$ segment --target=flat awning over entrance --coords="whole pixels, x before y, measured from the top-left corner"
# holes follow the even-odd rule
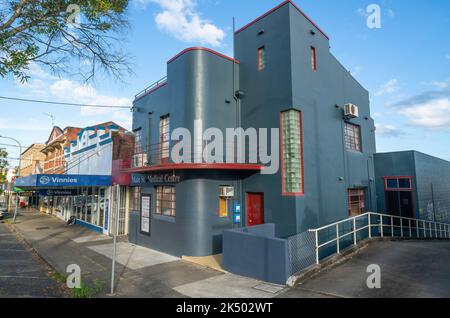
[[[57,174],[36,174],[38,175],[33,175],[16,179],[14,185],[15,187],[23,189],[53,188],[58,187],[71,187],[108,186],[112,185],[112,175],[79,175]]]

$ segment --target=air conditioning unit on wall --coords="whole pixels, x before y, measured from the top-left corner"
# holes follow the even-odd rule
[[[220,188],[220,197],[231,198],[235,197],[234,196],[234,187],[223,186],[221,187]]]
[[[357,106],[353,104],[349,103],[344,105],[344,112],[345,116],[351,118],[355,118],[359,117],[359,110]]]

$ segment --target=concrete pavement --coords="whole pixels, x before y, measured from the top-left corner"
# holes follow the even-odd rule
[[[284,287],[276,286],[255,280],[221,272],[201,265],[190,263],[164,253],[133,245],[122,239],[118,244],[116,272],[117,297],[174,297],[251,298],[269,298],[277,296],[283,291]],[[54,217],[33,212],[22,212],[13,226],[38,253],[44,259],[61,274],[65,274],[67,266],[71,264],[78,264],[81,269],[83,282],[96,292],[91,296],[106,297],[109,291],[111,270],[112,240],[110,237],[95,233],[78,225],[72,226],[66,226],[64,222]]]
[[[14,233],[10,231],[6,224],[0,223],[0,297],[19,297],[23,298],[36,297],[40,298],[55,297],[67,297],[68,293],[57,280],[51,277],[52,272],[50,268],[31,251]]]
[[[318,274],[278,297],[291,298],[342,297],[349,298],[395,298],[399,297],[416,298],[450,298],[450,241],[380,241],[374,242],[347,261],[342,264]],[[367,287],[366,281],[370,274],[365,271],[370,264],[379,264],[381,271],[381,289],[371,289]]]

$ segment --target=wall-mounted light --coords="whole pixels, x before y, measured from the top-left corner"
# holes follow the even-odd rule
[[[317,33],[315,31],[311,29],[310,32],[311,35],[315,35]]]
[[[256,34],[259,36],[263,35],[265,32],[265,31],[266,30],[262,29]]]

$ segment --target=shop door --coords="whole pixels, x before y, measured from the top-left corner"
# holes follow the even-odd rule
[[[264,194],[262,193],[247,193],[247,225],[250,226],[254,226],[262,224],[264,224]]]

